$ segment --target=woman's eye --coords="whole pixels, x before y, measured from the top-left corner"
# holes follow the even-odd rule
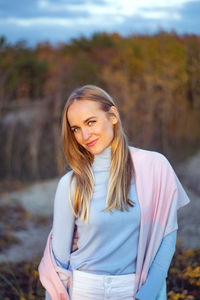
[[[93,120],[90,120],[88,123],[88,125],[91,125],[97,121]]]
[[[78,130],[78,128],[74,128],[73,131],[75,134]]]

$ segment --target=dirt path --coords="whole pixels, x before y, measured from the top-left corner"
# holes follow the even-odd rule
[[[186,248],[200,248],[200,217],[199,219],[200,211],[200,196],[189,189],[185,188],[186,191],[191,201],[188,205],[183,208],[180,209],[178,213],[178,225],[179,227],[178,232],[178,236],[181,240],[182,241],[182,245]]]
[[[36,183],[26,188],[19,191],[8,193],[4,193],[0,195],[0,201],[1,205],[14,204],[20,204],[30,213],[32,217],[48,217],[49,221],[48,224],[37,224],[29,219],[26,230],[18,230],[13,232],[16,237],[20,239],[20,244],[15,244],[10,248],[2,253],[0,253],[0,262],[10,261],[15,262],[24,259],[28,260],[32,260],[36,257],[40,257],[44,248],[47,237],[52,225],[53,203],[58,179],[53,179],[40,183]]]

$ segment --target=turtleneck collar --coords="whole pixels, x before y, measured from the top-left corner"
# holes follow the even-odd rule
[[[95,171],[107,170],[110,169],[111,159],[111,146],[105,148],[101,153],[94,155],[94,161],[92,165],[92,169]]]

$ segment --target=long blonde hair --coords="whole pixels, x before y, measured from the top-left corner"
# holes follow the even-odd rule
[[[69,189],[69,200],[73,209],[75,216],[80,217],[83,221],[87,221],[89,215],[90,201],[92,197],[94,182],[93,172],[91,166],[95,157],[77,142],[71,129],[67,117],[68,107],[76,100],[80,101],[83,100],[91,100],[100,103],[102,110],[109,114],[113,114],[109,111],[112,106],[116,106],[111,96],[102,89],[94,85],[86,85],[82,87],[74,90],[69,97],[64,108],[62,122],[62,137],[63,149],[66,159],[73,171],[71,178]],[[112,214],[112,209],[115,209],[123,211],[124,209],[128,210],[128,206],[133,206],[133,202],[128,197],[133,167],[126,136],[122,127],[120,117],[118,117],[118,122],[114,125],[114,136],[111,147],[111,158],[110,175],[107,194],[106,207],[103,211],[107,211]],[[73,203],[71,202],[70,191],[73,179],[75,179],[75,183],[73,197]]]

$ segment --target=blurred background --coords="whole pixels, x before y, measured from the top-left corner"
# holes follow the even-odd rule
[[[115,99],[120,111],[124,127],[129,139],[129,144],[137,147],[161,152],[168,158],[189,196],[192,203],[179,211],[179,227],[177,249],[168,276],[168,299],[174,300],[183,299],[200,299],[200,170],[200,1],[179,0],[145,1],[111,0],[36,0],[22,1],[0,0],[0,194],[0,299],[43,299],[44,291],[39,282],[37,268],[43,252],[48,234],[52,225],[53,203],[58,179],[69,170],[62,151],[61,136],[61,124],[62,112],[67,98],[73,89],[88,83],[97,85],[105,89]]]

